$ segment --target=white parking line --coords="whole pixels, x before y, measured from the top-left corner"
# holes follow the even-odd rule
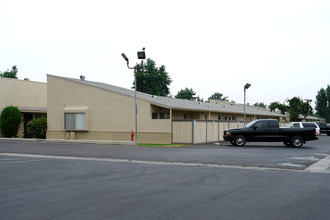
[[[189,166],[202,167],[225,168],[235,169],[258,170],[271,170],[280,171],[287,170],[285,171],[306,172],[315,172],[319,173],[320,169],[313,169],[309,170],[308,168],[304,170],[298,170],[282,168],[264,167],[243,166],[235,165],[226,165],[206,163],[201,163],[179,162],[175,162],[155,161],[133,160],[125,159],[121,159],[99,158],[83,157],[63,156],[43,155],[29,154],[7,153],[0,153],[0,156],[25,157],[29,158],[52,159],[75,160],[96,161],[123,163],[145,164],[152,165],[160,165]],[[330,156],[328,156],[329,160],[328,163],[324,163],[319,166],[325,165],[329,167],[330,165]],[[329,173],[327,172],[320,172],[323,173]]]

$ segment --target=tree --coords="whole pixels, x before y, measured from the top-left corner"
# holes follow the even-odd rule
[[[1,113],[0,122],[1,131],[4,136],[8,138],[16,136],[18,131],[21,120],[21,114],[18,108],[19,107],[13,106],[6,106]]]
[[[208,99],[208,100],[213,99],[223,101],[228,101],[227,96],[225,97],[224,98],[222,93],[214,92]]]
[[[294,97],[291,99],[287,99],[287,101],[289,104],[289,109],[288,109],[290,116],[290,121],[297,121],[297,118],[298,120],[300,114],[302,114],[302,104],[303,102],[301,98],[299,97]]]
[[[271,111],[275,111],[276,109],[280,110],[281,114],[285,114],[288,110],[288,106],[284,104],[278,103],[280,102],[272,102],[268,107]]]
[[[196,96],[195,98],[196,92],[192,91],[194,90],[190,88],[189,90],[187,87],[183,90],[183,89],[180,90],[175,97],[176,98],[180,99],[195,100],[198,98]]]
[[[317,115],[320,117],[325,118],[327,122],[330,122],[330,86],[328,85],[326,89],[322,88],[319,90],[317,95],[316,96],[316,107]]]
[[[166,70],[164,65],[158,68],[156,65],[155,61],[149,58],[146,63],[145,65],[141,66],[141,64],[137,64],[136,68],[137,68],[136,76],[137,84],[137,91],[159,96],[166,96],[170,94],[169,86],[172,81]],[[133,82],[133,86],[135,84],[134,80]],[[135,89],[135,86],[131,87]]]
[[[259,102],[256,103],[252,106],[255,106],[263,108],[267,108],[267,107],[263,102],[257,103]]]
[[[9,69],[6,71],[2,73],[0,70],[0,77],[11,78],[17,79],[17,74],[18,70],[16,65],[14,66],[13,66],[11,71],[9,71]]]
[[[313,109],[309,103],[307,102],[302,102],[300,105],[300,111],[302,115],[306,118],[309,114],[312,115],[313,113]]]

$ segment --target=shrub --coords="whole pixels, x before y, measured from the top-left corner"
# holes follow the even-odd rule
[[[44,139],[46,138],[47,124],[47,119],[43,117],[41,118],[35,119],[27,123],[27,137],[34,138],[39,138]]]
[[[18,108],[19,107],[13,106],[6,106],[1,113],[0,119],[0,123],[1,131],[4,136],[8,138],[17,136],[17,134],[21,120],[21,113]]]

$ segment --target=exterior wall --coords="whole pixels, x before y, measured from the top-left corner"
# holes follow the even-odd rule
[[[36,82],[0,77],[0,112],[7,106],[13,105],[18,107],[22,113],[22,122],[20,125],[19,130],[17,136],[21,138],[24,136],[24,114],[32,114],[32,118],[36,118],[37,114],[41,113],[45,114],[47,107],[47,84],[45,83]],[[1,131],[0,134],[1,137]]]
[[[0,77],[0,108],[1,110],[5,107],[9,105],[17,106],[20,108],[47,108],[47,84],[45,83],[36,82],[14,79]]]
[[[103,89],[49,75],[48,78],[48,124],[47,139],[64,139],[68,138],[75,139],[100,140],[108,140],[131,141],[131,131],[135,129],[135,120],[134,97],[127,96]],[[138,139],[139,143],[171,143],[171,119],[152,119],[152,112],[154,107],[148,102],[138,99]],[[86,112],[86,130],[80,131],[72,131],[64,129],[64,113],[69,110],[71,112],[76,110]]]

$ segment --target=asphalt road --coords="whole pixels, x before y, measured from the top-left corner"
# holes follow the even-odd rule
[[[0,140],[0,219],[330,219],[330,173],[313,173],[306,169],[323,160],[330,154],[330,137],[322,135],[318,141],[309,142],[301,148],[289,148],[280,143],[249,143],[244,147],[234,147],[228,144],[216,145],[198,145],[175,148],[157,148],[151,147],[56,143]]]

